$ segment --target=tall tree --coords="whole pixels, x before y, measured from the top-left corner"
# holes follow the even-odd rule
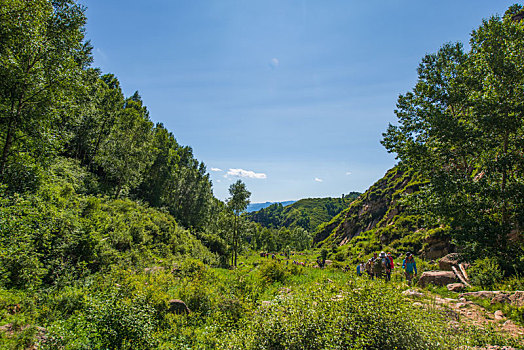
[[[473,258],[488,256],[497,257],[502,266],[508,271],[523,263],[519,258],[523,252],[522,229],[524,225],[524,140],[524,24],[514,16],[522,11],[521,6],[512,6],[503,18],[495,17],[483,21],[482,25],[471,34],[471,50],[467,54],[463,52],[461,45],[446,44],[437,54],[427,55],[418,68],[419,78],[413,91],[399,97],[396,113],[399,126],[389,126],[382,142],[389,152],[395,152],[403,163],[421,172],[430,182],[419,203],[422,209],[434,215],[440,223],[450,225],[456,242]]]
[[[248,191],[246,186],[240,179],[229,187],[229,192],[231,197],[227,201],[227,205],[229,209],[233,214],[234,218],[232,234],[232,248],[233,252],[232,257],[232,265],[237,267],[237,258],[240,245],[240,241],[239,222],[240,216],[246,209],[250,202],[249,197],[250,199],[251,192]]]
[[[135,188],[141,182],[144,171],[150,165],[151,136],[153,124],[150,120],[148,112],[137,91],[134,95],[126,100],[123,111],[119,115],[113,126],[110,134],[101,146],[101,150],[97,156],[97,163],[101,165],[106,176],[114,188],[114,197],[118,199],[123,189],[129,190]]]
[[[59,132],[55,127],[55,122],[60,115],[60,110],[68,108],[68,102],[79,81],[82,71],[91,62],[90,45],[84,41],[84,27],[86,20],[83,7],[70,0],[24,0],[0,0],[0,178],[4,178],[9,165],[18,162],[39,162],[53,151],[60,139]]]

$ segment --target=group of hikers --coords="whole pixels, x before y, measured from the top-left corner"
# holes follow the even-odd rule
[[[386,282],[391,280],[391,274],[394,267],[394,260],[392,255],[389,251],[386,255],[386,252],[382,251],[379,256],[376,252],[365,264],[362,260],[357,266],[357,274],[360,276],[366,272],[371,279],[380,278],[384,278]],[[412,254],[408,252],[403,262],[402,266],[407,282],[411,285],[412,278],[417,275],[417,269],[415,260]]]

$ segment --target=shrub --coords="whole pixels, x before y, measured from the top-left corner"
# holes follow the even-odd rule
[[[260,266],[259,271],[261,278],[265,281],[269,283],[280,282],[284,282],[289,274],[284,265],[278,262],[274,261],[270,261]]]
[[[503,276],[502,270],[496,260],[493,258],[485,257],[487,258],[476,260],[472,265],[468,271],[473,284],[478,285],[482,287],[489,288],[502,280]]]
[[[252,319],[244,319],[244,323],[234,335],[223,340],[220,348],[233,349],[431,349],[453,348],[445,346],[448,341],[442,316],[430,310],[422,313],[412,307],[409,302],[405,301],[397,290],[383,283],[371,283],[367,281],[350,280],[349,285],[341,285],[333,282],[321,284],[286,297],[276,299],[269,305],[262,305]]]

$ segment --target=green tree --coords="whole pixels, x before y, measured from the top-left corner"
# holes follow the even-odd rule
[[[86,20],[83,7],[70,0],[29,0],[25,1],[9,0],[0,0],[0,177],[4,182],[12,165],[16,168],[16,164],[40,164],[50,154],[54,153],[61,139],[60,130],[57,126],[62,111],[69,110],[69,102],[72,94],[78,85],[83,71],[91,61],[91,46],[84,41],[84,27]],[[21,169],[12,170],[20,173]]]
[[[391,152],[395,152],[402,163],[420,172],[429,182],[418,203],[420,209],[433,215],[439,223],[451,226],[455,241],[473,258],[493,255],[508,272],[519,260],[523,246],[519,240],[524,224],[524,188],[523,125],[524,99],[524,24],[512,16],[522,11],[522,7],[513,5],[503,18],[495,17],[483,21],[482,25],[471,34],[471,51],[465,54],[460,44],[445,44],[438,53],[425,56],[418,69],[419,79],[413,91],[399,97],[396,113],[399,126],[389,126],[382,143]]]
[[[240,247],[240,239],[239,224],[240,216],[246,209],[250,202],[249,198],[251,194],[247,189],[245,184],[240,180],[239,180],[233,184],[229,187],[229,192],[231,196],[227,201],[228,208],[234,216],[233,228],[232,233],[232,265],[237,267],[237,261],[238,251]]]
[[[151,136],[153,124],[149,118],[149,114],[140,97],[136,91],[134,95],[126,100],[123,111],[119,114],[110,134],[101,147],[101,151],[97,156],[97,161],[102,167],[106,177],[114,187],[114,197],[118,198],[124,188],[129,190],[136,187],[141,182],[144,171],[150,165]]]

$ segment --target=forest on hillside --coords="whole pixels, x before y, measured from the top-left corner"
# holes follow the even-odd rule
[[[289,205],[285,206],[279,203],[272,204],[268,207],[246,214],[247,218],[262,225],[262,226],[272,228],[279,228],[284,227],[291,228],[300,227],[309,231],[314,231],[318,225],[329,220],[345,208],[361,194],[357,192],[352,192],[339,198],[312,198],[302,199]]]
[[[396,113],[399,123],[389,126],[381,143],[398,157],[399,164],[362,195],[353,191],[342,198],[303,199],[285,208],[277,204],[255,213],[245,214],[251,193],[242,180],[231,184],[226,202],[213,197],[213,185],[204,163],[196,159],[190,146],[179,145],[173,132],[154,122],[138,91],[125,97],[117,77],[93,66],[93,48],[85,34],[86,9],[74,0],[0,0],[0,349],[348,349],[452,349],[490,344],[521,346],[521,335],[459,322],[450,328],[449,315],[437,307],[435,293],[451,293],[431,287],[420,292],[422,312],[401,292],[409,288],[398,268],[390,284],[361,278],[339,269],[387,248],[397,254],[424,251],[428,237],[446,237],[472,266],[473,288],[498,288],[514,292],[524,288],[521,276],[524,271],[524,113],[524,7],[510,6],[505,15],[488,18],[472,33],[469,51],[459,44],[446,44],[436,53],[425,56],[418,69],[419,78],[413,90],[399,97]],[[524,324],[523,305],[500,302],[501,307],[517,330]],[[435,262],[419,260],[420,270],[433,269]],[[386,322],[377,322],[378,313]]]

